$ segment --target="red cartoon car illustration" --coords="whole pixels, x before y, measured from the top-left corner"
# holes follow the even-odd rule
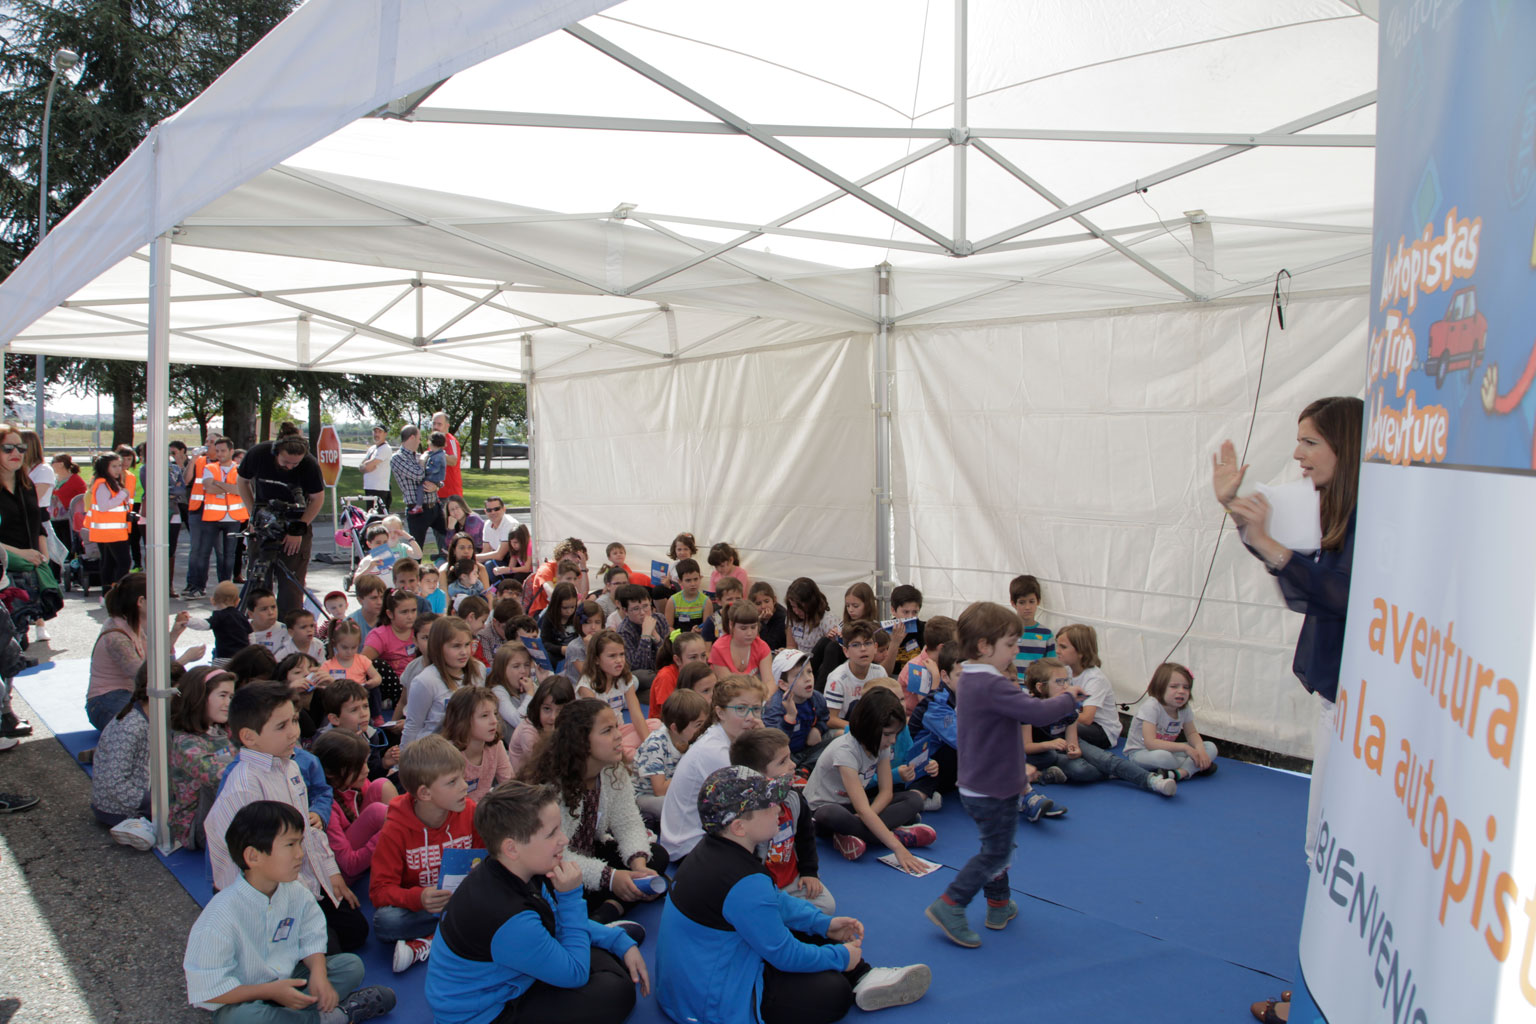
[[[1443,385],[1447,372],[1454,369],[1473,369],[1482,363],[1485,349],[1487,326],[1485,316],[1477,311],[1475,289],[1469,286],[1454,293],[1444,318],[1430,325],[1428,356],[1424,364],[1425,373],[1435,378],[1437,388]]]

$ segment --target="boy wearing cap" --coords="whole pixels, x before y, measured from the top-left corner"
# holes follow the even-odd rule
[[[764,727],[780,730],[788,735],[791,754],[797,768],[812,769],[827,741],[828,707],[824,696],[814,690],[814,677],[807,654],[791,648],[779,652],[773,659],[773,672],[777,687],[764,709],[763,721]]]
[[[697,805],[705,836],[681,865],[663,914],[657,959],[658,995],[662,1009],[675,1021],[709,1021],[713,1024],[814,1024],[839,1020],[853,1004],[870,1011],[913,1002],[926,992],[932,976],[926,965],[876,969],[862,962],[863,924],[851,917],[828,917],[809,903],[780,891],[754,850],[775,836],[788,785],[739,764],[713,771],[701,788]]]

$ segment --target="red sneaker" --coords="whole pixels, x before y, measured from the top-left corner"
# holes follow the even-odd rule
[[[892,829],[893,833],[902,843],[906,848],[918,848],[930,846],[936,841],[936,832],[932,827],[925,824],[915,824]]]
[[[851,861],[859,859],[867,851],[867,844],[860,838],[844,834],[838,834],[833,837],[834,845],[845,858]]]

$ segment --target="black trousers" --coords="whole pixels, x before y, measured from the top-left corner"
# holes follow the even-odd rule
[[[391,489],[375,490],[365,489],[364,494],[378,500],[383,512],[388,513],[390,510],[392,493]]]
[[[318,901],[327,922],[327,954],[332,955],[360,948],[366,941],[369,931],[368,921],[361,910],[343,902],[340,907],[333,906],[331,900],[322,893]]]
[[[761,1017],[764,1024],[830,1024],[843,1018],[854,1003],[854,987],[871,968],[863,959],[850,971],[831,970],[809,973],[784,972],[765,962],[763,970],[763,994],[761,1002]],[[796,932],[794,936],[803,942],[815,945],[840,945],[832,939]]]
[[[538,980],[522,995],[506,1004],[502,1012],[494,1019],[493,1024],[545,1024],[552,1021],[561,1024],[618,1024],[630,1016],[636,1001],[636,988],[622,962],[606,950],[593,946],[590,950],[589,980],[580,988],[561,988]]]
[[[97,546],[100,554],[100,581],[104,591],[129,573],[131,567],[130,544],[128,540],[108,543],[98,542]]]
[[[621,918],[617,915],[627,913],[636,904],[622,899],[609,889],[588,890],[585,894],[591,918],[606,924]],[[602,860],[613,867],[627,870],[630,866],[623,860],[616,842],[609,840],[600,842],[590,851],[580,851]],[[648,857],[648,866],[659,874],[665,874],[669,861],[669,854],[659,843],[652,843]],[[612,906],[604,907],[610,901],[620,904],[623,911],[616,911]]]

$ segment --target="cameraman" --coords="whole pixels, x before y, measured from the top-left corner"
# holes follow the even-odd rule
[[[240,467],[238,486],[242,500],[253,510],[263,504],[278,501],[304,506],[299,518],[289,521],[287,536],[283,540],[281,561],[290,571],[293,578],[283,577],[278,580],[278,604],[281,615],[301,608],[312,546],[312,524],[323,507],[325,485],[318,462],[309,452],[307,441],[293,423],[285,421],[280,425],[277,440],[256,444],[247,453]]]

